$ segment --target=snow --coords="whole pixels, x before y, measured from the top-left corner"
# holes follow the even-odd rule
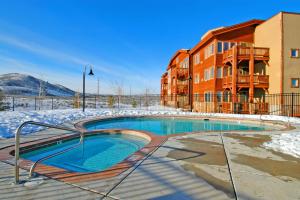
[[[95,109],[86,109],[86,112],[82,112],[81,109],[46,110],[40,111],[10,111],[0,112],[0,138],[9,138],[13,137],[16,130],[19,125],[26,121],[31,121],[42,122],[56,125],[75,121],[77,120],[108,116],[145,116],[158,115],[173,116],[171,115],[188,116],[213,117],[230,118],[239,119],[237,120],[245,119],[281,121],[295,125],[300,125],[300,119],[296,118],[272,115],[251,115],[235,114],[213,113],[205,113],[183,112],[179,109],[170,108],[159,106],[151,106],[143,109],[137,108],[130,108],[112,109],[107,108]],[[296,157],[300,157],[300,141],[299,132],[295,131],[291,131],[280,134],[272,134],[272,141],[264,144],[264,147],[292,155]],[[33,126],[28,126],[23,129],[22,135],[29,134],[41,130],[41,127]]]
[[[288,133],[284,133],[276,135],[272,135],[272,141],[264,144],[265,147],[281,152],[292,155],[296,157],[300,158],[300,133],[298,132],[290,132]]]

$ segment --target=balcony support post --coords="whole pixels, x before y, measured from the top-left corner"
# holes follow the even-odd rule
[[[236,101],[237,89],[236,85],[237,87],[237,47],[235,46],[232,48],[233,52],[232,69],[232,102],[235,103]]]
[[[252,103],[253,103],[254,91],[254,69],[255,65],[254,52],[254,48],[252,47],[250,47],[250,52],[249,69],[250,78],[249,93],[249,102]]]

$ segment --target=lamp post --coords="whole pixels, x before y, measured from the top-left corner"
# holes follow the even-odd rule
[[[86,66],[84,66],[83,77],[83,97],[82,95],[83,100],[83,104],[82,111],[85,112],[85,82],[86,70]],[[92,70],[92,66],[90,64],[90,71],[88,75],[93,76],[94,74]]]

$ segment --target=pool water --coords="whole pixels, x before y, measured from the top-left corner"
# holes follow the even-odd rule
[[[236,122],[210,120],[196,119],[169,118],[168,118],[118,118],[114,119],[102,120],[96,122],[92,122],[85,125],[85,128],[89,130],[104,129],[131,129],[135,130],[148,131],[153,133],[157,135],[167,135],[183,133],[187,132],[204,131],[232,131],[236,130],[240,131],[251,130],[259,131],[268,129],[268,127],[254,124],[247,124]]]
[[[122,134],[114,134],[110,135],[106,134],[104,135],[98,135],[86,136],[83,143],[79,146],[67,152],[44,161],[42,163],[52,166],[65,169],[69,171],[76,172],[96,172],[105,170],[124,160],[127,157],[140,149],[148,143],[145,139],[138,137]],[[39,159],[60,151],[64,149],[68,148],[79,143],[79,139],[77,138],[50,146],[43,148],[38,149],[27,153],[21,154],[21,157],[32,161],[36,161]]]

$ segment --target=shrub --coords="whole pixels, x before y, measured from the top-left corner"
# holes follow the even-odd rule
[[[108,104],[109,108],[113,108],[113,107],[115,103],[115,98],[113,96],[109,96],[108,99]]]

